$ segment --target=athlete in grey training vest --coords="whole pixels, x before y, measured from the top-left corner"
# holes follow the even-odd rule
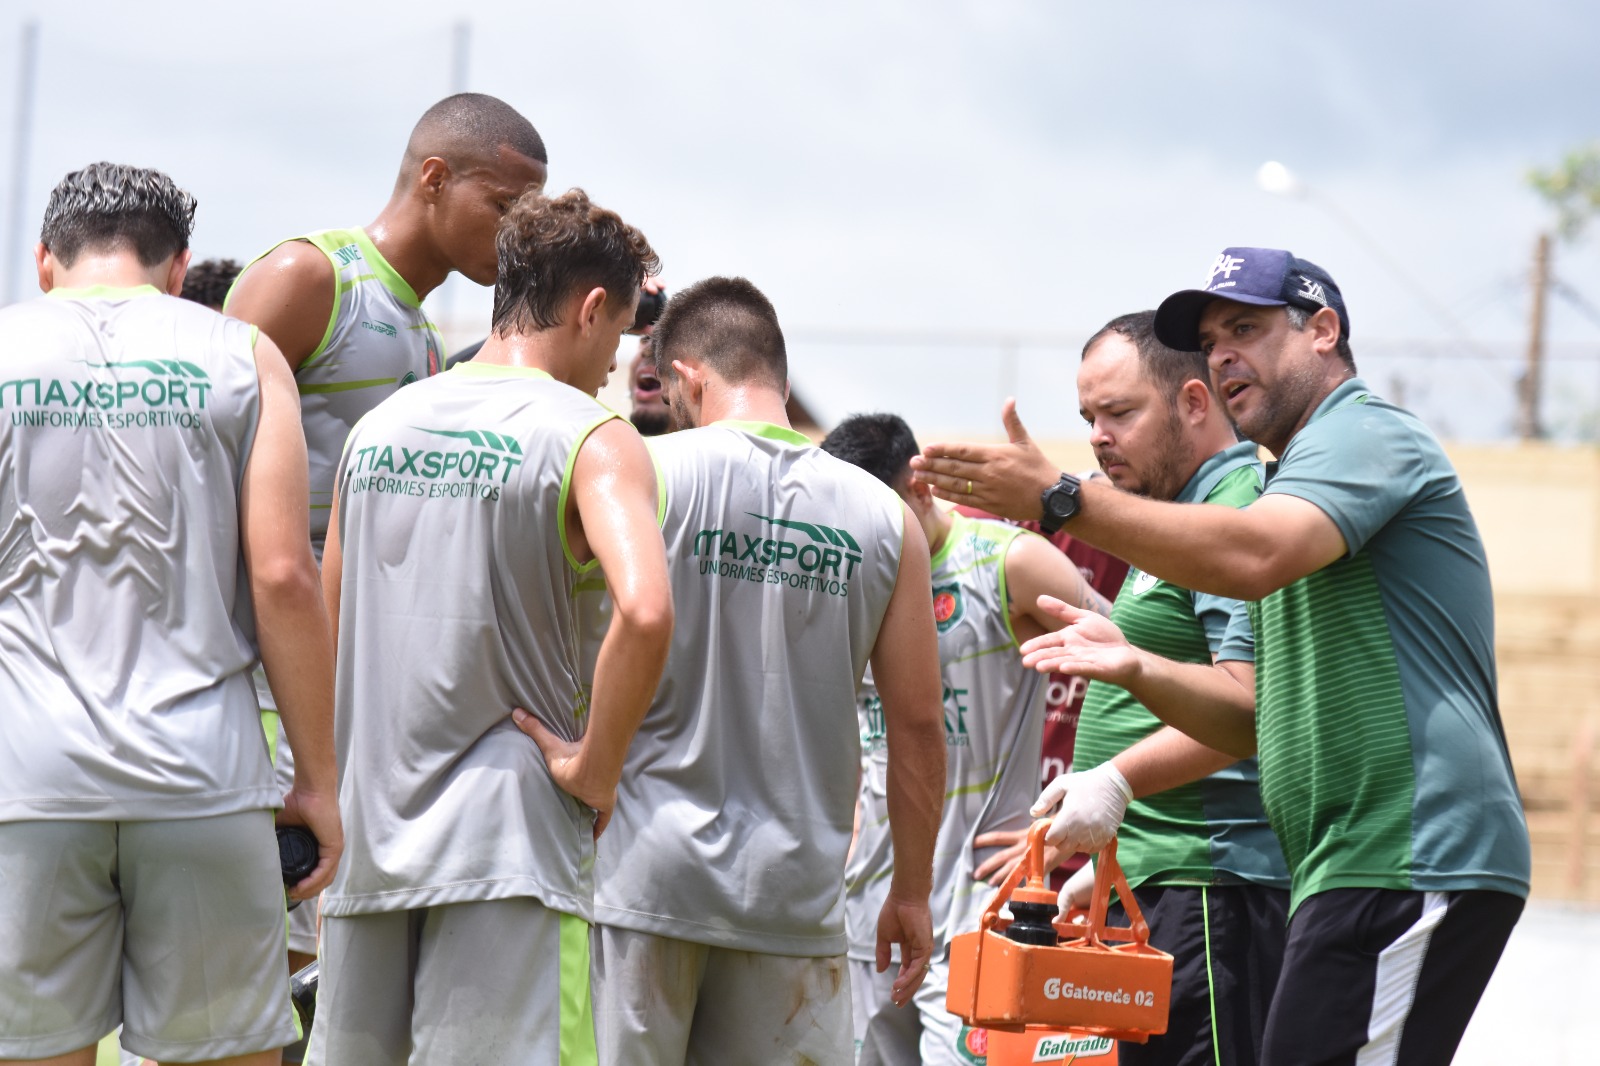
[[[296,1037],[282,957],[284,909],[271,809],[283,805],[281,820],[309,825],[322,846],[320,865],[291,892],[304,899],[331,878],[343,843],[333,791],[331,642],[313,557],[297,523],[306,521],[305,454],[289,375],[273,343],[250,327],[178,298],[188,258],[195,200],[158,172],[100,162],[67,176],[52,193],[36,255],[44,297],[0,311],[0,700],[5,719],[0,761],[0,1057],[92,1064],[97,1042],[121,1023],[123,1046],[145,1057],[267,1065]],[[248,673],[258,653],[283,697],[284,724],[304,756],[287,797],[276,790]]]
[[[1021,665],[1020,643],[1061,625],[1037,605],[1042,593],[1106,614],[1110,608],[1068,558],[1043,538],[1006,523],[944,511],[927,488],[911,480],[909,461],[920,452],[909,425],[893,414],[869,414],[847,418],[822,441],[822,449],[870,473],[898,493],[923,528],[932,551],[931,591],[942,672],[947,769],[943,813],[934,860],[934,961],[910,1011],[893,1006],[886,975],[873,973],[875,947],[872,927],[895,861],[888,831],[883,781],[886,750],[880,699],[873,685],[863,684],[858,710],[864,755],[859,801],[859,832],[847,871],[846,919],[849,935],[858,1065],[967,1064],[981,1038],[946,1009],[949,937],[975,929],[994,890],[975,874],[988,858],[1004,861],[990,841],[1020,842],[1030,822],[1029,807],[1036,794],[1045,709],[1041,675]]]
[[[666,494],[664,527],[678,624],[666,675],[628,757],[612,831],[600,842],[596,878],[596,1025],[603,1064],[851,1062],[849,988],[844,956],[842,870],[850,836],[859,745],[854,724],[854,689],[870,659],[878,677],[890,739],[889,801],[896,848],[903,857],[879,920],[880,962],[887,966],[891,941],[901,943],[903,962],[894,995],[905,1003],[922,979],[932,944],[927,893],[945,771],[936,644],[927,587],[928,557],[921,529],[885,485],[822,452],[787,426],[787,369],[782,334],[770,303],[744,279],[712,278],[674,296],[653,337],[674,421],[688,429],[653,442]]]
[[[626,748],[659,680],[673,626],[654,470],[638,433],[596,401],[654,255],[641,233],[574,190],[551,201],[528,193],[509,211],[501,232],[493,334],[475,360],[398,393],[361,420],[343,453],[335,517],[324,554],[324,584],[338,633],[337,696],[341,810],[351,827],[351,854],[324,899],[322,979],[308,1061],[337,1064],[585,1062],[595,1055],[589,996],[589,933],[595,841],[614,803]],[[610,575],[613,615],[591,703],[581,693],[573,610],[574,585],[598,563]],[[533,733],[545,757],[518,729]]]
[[[440,372],[442,343],[421,302],[454,271],[484,286],[495,283],[495,228],[506,207],[527,187],[543,188],[548,157],[541,136],[515,109],[491,96],[461,93],[437,103],[424,114],[411,133],[391,197],[371,225],[319,231],[280,242],[247,266],[226,298],[226,313],[258,326],[276,341],[295,376],[309,456],[311,542],[320,560],[333,497],[335,472],[348,434],[361,417],[404,385]],[[308,962],[316,951],[313,907],[291,913],[290,956],[293,969]],[[276,753],[280,782],[293,770],[293,751],[279,743]],[[258,672],[257,693],[264,710],[275,708],[274,696]],[[271,737],[277,722],[269,714],[263,721]]]

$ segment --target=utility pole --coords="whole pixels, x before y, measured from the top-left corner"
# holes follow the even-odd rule
[[[451,96],[468,91],[471,33],[471,23],[463,18],[452,25],[452,46],[449,89]],[[462,284],[457,278],[450,278],[442,287],[436,300],[439,322],[450,346],[458,343],[453,334],[455,327],[456,289]]]
[[[1517,430],[1519,439],[1526,441],[1542,439],[1545,433],[1539,416],[1546,308],[1549,278],[1550,238],[1549,233],[1540,233],[1536,242],[1532,279],[1532,306],[1525,369],[1518,382],[1518,407]]]
[[[37,63],[38,22],[30,21],[23,24],[21,36],[16,112],[13,132],[12,165],[5,243],[0,253],[5,259],[4,303],[14,303],[19,299],[19,264],[23,257],[22,251],[29,149],[31,144],[31,124]]]

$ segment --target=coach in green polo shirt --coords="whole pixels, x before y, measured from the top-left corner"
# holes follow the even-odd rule
[[[1322,268],[1278,249],[1230,248],[1217,257],[1205,287],[1173,294],[1157,310],[1156,333],[1170,347],[1205,351],[1216,390],[1241,432],[1281,458],[1260,500],[1243,510],[1145,501],[1056,474],[1009,410],[1009,445],[930,445],[918,473],[942,494],[1017,517],[1068,521],[1072,534],[1182,586],[1252,602],[1235,613],[1215,667],[1171,662],[1128,647],[1113,625],[1061,608],[1074,624],[1030,649],[1037,665],[1119,683],[1159,716],[1213,747],[1243,756],[1259,748],[1262,798],[1290,865],[1294,895],[1284,967],[1267,1025],[1262,1062],[1448,1063],[1524,903],[1530,868],[1528,837],[1497,707],[1491,587],[1483,548],[1457,476],[1435,438],[1415,417],[1375,396],[1355,372],[1348,315],[1336,283]]]

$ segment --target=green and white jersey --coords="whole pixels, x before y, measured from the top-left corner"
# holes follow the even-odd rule
[[[309,459],[312,542],[319,559],[326,534],[340,456],[349,433],[359,419],[406,384],[437,374],[441,368],[442,341],[412,288],[384,258],[361,228],[326,230],[291,239],[307,242],[326,255],[336,275],[333,308],[320,343],[295,372]]]
[[[1261,803],[1256,759],[1245,759],[1202,780],[1132,801],[1119,831],[1117,857],[1133,888],[1253,883],[1286,890],[1289,886],[1288,870]],[[1221,644],[1228,621],[1239,601],[1193,592],[1131,568],[1110,614],[1131,644],[1176,662],[1209,663]],[[1087,769],[1102,764],[1161,728],[1161,722],[1123,688],[1102,682],[1090,682],[1083,706],[1074,751],[1074,769]],[[1206,459],[1175,499],[1179,502],[1248,507],[1261,493],[1262,471],[1254,443],[1242,442]]]
[[[1045,706],[1043,676],[1022,666],[1010,615],[1005,564],[1007,554],[1019,536],[1037,536],[1013,525],[951,513],[952,529],[931,562],[931,580],[942,677],[947,761],[946,790],[935,851],[930,906],[936,943],[974,928],[993,891],[986,883],[973,880],[973,871],[994,849],[976,852],[973,841],[982,833],[1026,828],[1030,823],[1029,807],[1037,794]],[[874,959],[877,919],[888,890],[893,861],[886,792],[887,753],[881,704],[871,683],[864,681],[856,702],[864,758],[859,789],[860,829],[846,878],[846,909],[851,957]]]
[[[1218,658],[1255,658],[1261,795],[1293,876],[1292,905],[1329,888],[1365,887],[1418,891],[1494,890],[1526,897],[1531,865],[1528,833],[1497,706],[1492,591],[1484,549],[1457,475],[1435,438],[1413,415],[1373,395],[1361,379],[1351,379],[1332,391],[1286,448],[1265,492],[1295,496],[1315,504],[1338,526],[1348,548],[1347,556],[1236,612]]]
[[[344,915],[524,896],[587,919],[590,913],[594,848],[592,812],[552,783],[538,748],[511,722],[510,708],[523,707],[564,740],[580,739],[588,722],[578,669],[572,592],[585,571],[568,549],[563,516],[578,448],[594,428],[614,416],[590,397],[537,371],[467,363],[396,394],[361,421],[346,447],[339,484],[342,573],[336,682],[336,739],[347,850],[324,901],[325,914]]]
[[[240,549],[239,490],[258,424],[260,399],[252,327],[143,285],[133,289],[63,290],[0,310],[0,656],[0,703],[5,741],[0,744],[0,819],[147,820],[205,817],[279,805],[248,672],[257,656],[253,615]]]
[[[842,873],[850,838],[859,755],[853,700],[897,580],[903,541],[903,503],[872,475],[828,455],[792,430],[762,423],[722,422],[651,440],[664,484],[666,544],[676,619],[670,655],[658,693],[629,750],[614,816],[598,847],[596,922],[684,940],[749,951],[800,956],[838,955],[845,951]]]

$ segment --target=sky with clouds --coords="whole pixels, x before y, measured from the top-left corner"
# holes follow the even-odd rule
[[[509,100],[539,127],[551,152],[550,189],[579,185],[641,227],[664,258],[669,289],[713,273],[744,273],[771,295],[790,335],[793,378],[809,402],[828,418],[871,407],[899,410],[925,431],[982,432],[993,425],[998,398],[1014,391],[1038,433],[1081,436],[1072,386],[1078,344],[1105,320],[1198,283],[1223,245],[1279,245],[1320,263],[1341,283],[1351,310],[1353,347],[1366,375],[1453,437],[1495,440],[1510,431],[1512,381],[1527,328],[1531,246],[1550,213],[1524,185],[1524,172],[1600,135],[1600,6],[1553,0],[1314,4],[1225,0],[1209,3],[922,2],[491,4],[388,2],[130,5],[91,0],[64,7],[23,0],[0,16],[0,105],[8,145],[0,180],[9,195],[20,24],[39,20],[40,62],[23,211],[30,243],[50,188],[66,171],[101,157],[163,168],[199,196],[196,255],[246,258],[294,232],[369,221],[386,200],[407,132],[423,109],[451,90],[452,26],[471,24],[467,87]],[[1576,297],[1553,300],[1547,417],[1560,433],[1579,433],[1600,406],[1600,240],[1592,237],[1556,247],[1555,273]],[[488,292],[455,278],[429,302],[462,342],[483,331]],[[1302,199],[1259,189],[1256,170],[1267,159],[1283,161],[1312,191]]]

